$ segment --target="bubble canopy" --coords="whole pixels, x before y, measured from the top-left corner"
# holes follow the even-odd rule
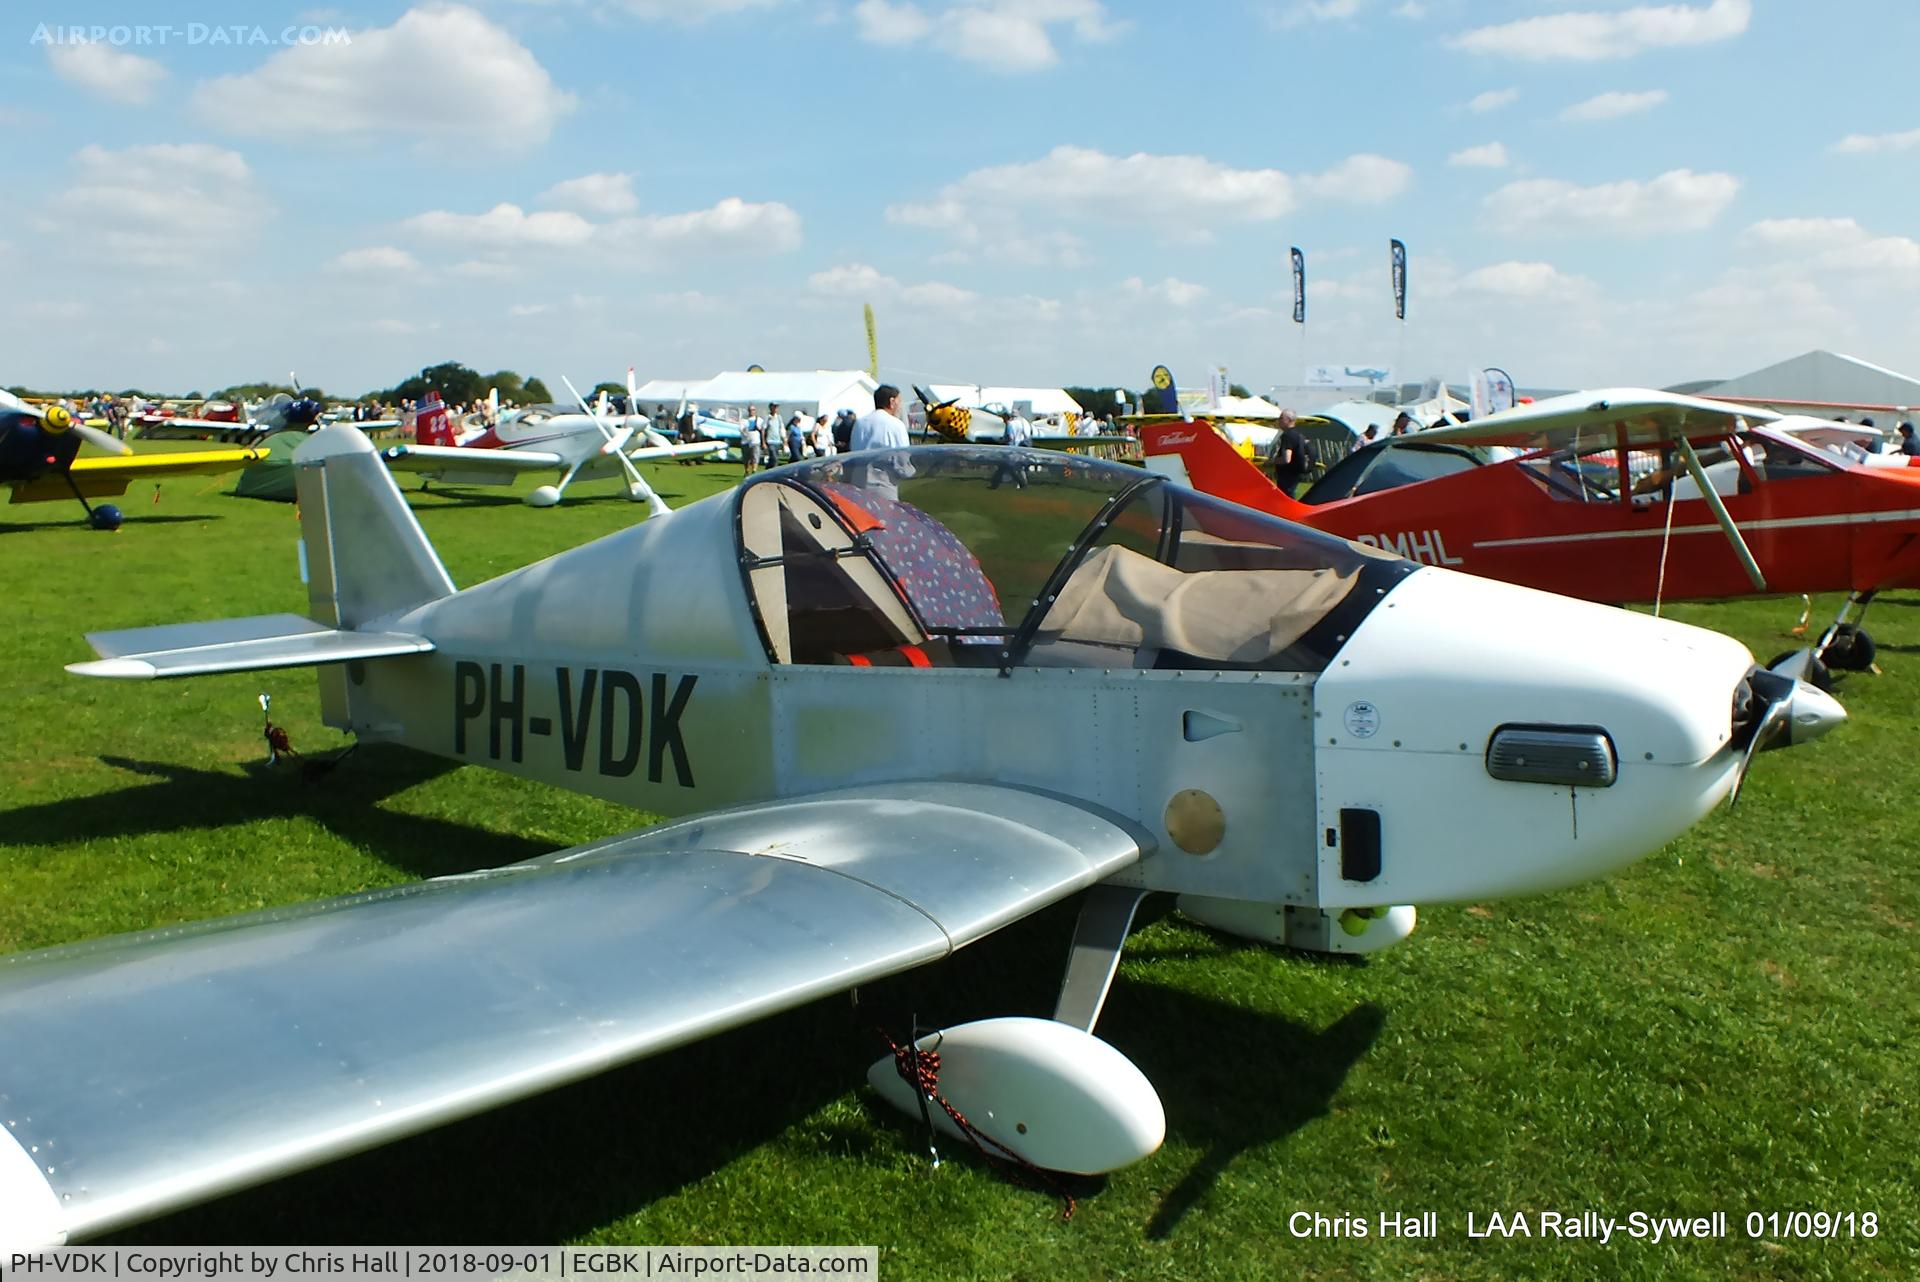
[[[1418,568],[1399,558],[1186,489],[1142,469],[1050,451],[970,446],[930,446],[837,456],[769,471],[742,486],[738,508],[742,566],[769,657],[774,663],[934,667],[1067,667],[1319,671],[1396,581]]]

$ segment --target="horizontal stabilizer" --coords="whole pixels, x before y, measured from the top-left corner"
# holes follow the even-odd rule
[[[296,614],[280,614],[238,619],[171,625],[88,634],[87,639],[101,659],[66,666],[75,675],[132,679],[148,679],[339,663],[431,651],[435,647],[423,637],[402,633],[335,630]]]

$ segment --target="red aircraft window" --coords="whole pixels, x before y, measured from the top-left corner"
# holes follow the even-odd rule
[[[1752,434],[1745,438],[1749,453],[1762,480],[1768,482],[1833,475],[1840,470],[1839,464],[1801,442],[1792,442],[1771,436]]]

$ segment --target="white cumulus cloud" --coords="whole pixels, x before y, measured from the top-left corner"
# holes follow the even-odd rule
[[[335,257],[329,265],[332,270],[352,274],[385,275],[401,272],[418,272],[421,266],[411,253],[393,246],[376,246],[347,251]]]
[[[123,105],[140,105],[149,102],[167,76],[166,70],[159,62],[100,43],[50,44],[48,51],[52,67],[60,77],[96,97]]]
[[[885,45],[911,44],[923,38],[932,30],[933,22],[923,10],[913,3],[892,3],[887,0],[861,0],[854,6],[853,15],[861,38],[870,43]]]
[[[598,223],[570,210],[527,211],[518,205],[504,202],[479,215],[435,209],[406,219],[402,227],[423,240],[446,246],[497,254],[514,250],[597,251],[628,264],[649,266],[668,255],[783,252],[797,247],[801,239],[801,219],[790,207],[779,203],[752,203],[730,196],[705,209],[669,214],[617,217]],[[468,268],[462,274],[485,274]]]
[[[1099,43],[1114,39],[1126,25],[1110,16],[1102,0],[941,0],[925,5],[908,0],[861,0],[852,10],[858,36],[869,43],[899,47],[920,46],[995,73],[1020,74],[1044,70],[1060,63],[1055,33],[1068,30],[1080,42]]]
[[[1920,128],[1915,130],[1874,135],[1850,134],[1832,146],[1832,151],[1838,154],[1871,154],[1883,152],[1901,152],[1920,148]]]
[[[1640,92],[1606,92],[1567,107],[1560,114],[1560,120],[1570,122],[1595,122],[1615,119],[1652,110],[1668,101],[1669,95],[1664,89]]]
[[[749,202],[730,196],[705,209],[674,214],[621,218],[603,225],[595,232],[599,242],[614,253],[671,254],[780,253],[797,248],[802,240],[802,220],[793,209],[780,202]]]
[[[950,310],[967,308],[978,302],[980,297],[977,293],[945,282],[932,281],[904,287],[900,292],[900,301],[909,306],[931,309],[945,309]]]
[[[809,285],[816,294],[832,298],[857,299],[869,302],[898,302],[909,307],[927,310],[965,311],[980,301],[980,295],[973,291],[941,281],[931,281],[908,285],[868,264],[855,262],[836,265],[809,275]]]
[[[1373,154],[1355,154],[1323,173],[1303,175],[1298,180],[1301,193],[1311,199],[1360,204],[1378,204],[1390,200],[1403,192],[1411,181],[1412,171],[1406,164]]]
[[[1543,15],[1471,30],[1448,39],[1449,46],[1468,52],[1507,57],[1527,61],[1594,61],[1630,57],[1651,49],[1704,44],[1732,38],[1744,33],[1752,18],[1752,0],[1714,0],[1702,7],[1679,4],[1634,7],[1615,11],[1580,11]]]
[[[425,239],[436,242],[499,249],[535,246],[552,248],[584,245],[594,235],[592,223],[570,211],[543,211],[530,214],[516,204],[502,202],[483,214],[467,215],[442,210],[430,211],[408,218],[403,226]]]
[[[1519,89],[1511,88],[1485,91],[1474,96],[1467,104],[1467,109],[1474,114],[1484,114],[1501,109],[1512,104],[1519,96]]]
[[[1629,180],[1584,187],[1563,180],[1539,179],[1516,181],[1491,192],[1482,202],[1489,225],[1504,232],[1616,235],[1638,237],[1704,229],[1714,222],[1739,191],[1739,180],[1727,173],[1699,173],[1684,169],[1668,171],[1647,182]]]
[[[557,183],[540,196],[540,204],[587,214],[619,215],[637,212],[639,201],[632,188],[632,175],[627,173],[595,173]]]
[[[774,7],[781,0],[610,0],[614,8],[644,19],[670,21],[690,25],[738,13]]]
[[[1161,303],[1182,308],[1190,306],[1204,298],[1209,292],[1207,287],[1170,276],[1151,284],[1136,276],[1120,281],[1119,290],[1125,297]]]
[[[75,155],[73,180],[60,192],[57,217],[40,220],[38,229],[67,239],[105,257],[153,268],[201,265],[233,250],[256,233],[275,212],[240,153],[205,143],[144,145],[113,150],[90,144]],[[134,192],[165,192],[166,199],[130,199]]]
[[[1321,173],[1296,176],[1276,169],[1240,169],[1198,155],[1110,154],[1089,148],[1062,145],[1039,159],[977,169],[943,188],[929,200],[896,204],[886,210],[889,222],[946,232],[961,252],[1029,261],[1073,261],[1079,256],[1079,238],[1057,229],[1030,230],[1023,220],[1089,218],[1145,226],[1178,238],[1201,238],[1222,225],[1276,220],[1310,199],[1375,205],[1404,192],[1411,179],[1411,168],[1400,162],[1373,155],[1356,155]]]
[[[1365,0],[1296,0],[1291,5],[1270,15],[1270,24],[1282,30],[1317,22],[1349,21],[1358,16]]]
[[[519,150],[545,141],[558,119],[577,104],[574,95],[558,88],[534,55],[506,31],[472,8],[450,3],[432,3],[407,11],[391,26],[354,32],[350,43],[293,46],[276,53],[255,71],[207,80],[194,90],[193,105],[204,118],[232,132],[283,139],[362,139],[389,135],[446,141],[486,150]]]
[[[1568,300],[1590,294],[1596,289],[1594,283],[1586,278],[1561,272],[1550,263],[1538,261],[1508,261],[1473,270],[1460,278],[1457,288],[1466,292],[1512,300]]]
[[[1766,219],[1751,225],[1741,237],[1746,243],[1789,252],[1798,260],[1797,266],[1873,275],[1884,285],[1903,278],[1909,284],[1920,278],[1920,242],[1908,236],[1884,236],[1872,234],[1854,218],[1827,218]]]
[[[1447,163],[1452,167],[1507,168],[1510,162],[1507,151],[1503,144],[1498,141],[1463,149],[1450,154]]]
[[[848,263],[834,266],[814,273],[809,277],[809,285],[817,292],[833,296],[862,298],[897,288],[898,280],[883,274],[870,265],[862,263]]]

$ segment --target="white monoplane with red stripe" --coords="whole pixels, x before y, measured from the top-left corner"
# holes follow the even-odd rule
[[[415,421],[416,444],[392,446],[382,453],[390,469],[415,472],[449,485],[507,485],[526,472],[554,471],[560,474],[556,484],[537,486],[525,498],[534,507],[557,505],[570,482],[624,472],[630,499],[648,502],[656,515],[668,509],[640,475],[634,463],[651,460],[711,456],[725,449],[719,441],[676,445],[652,430],[644,414],[607,418],[574,392],[579,409],[545,404],[507,413],[493,425],[456,436],[437,393],[419,412]]]

